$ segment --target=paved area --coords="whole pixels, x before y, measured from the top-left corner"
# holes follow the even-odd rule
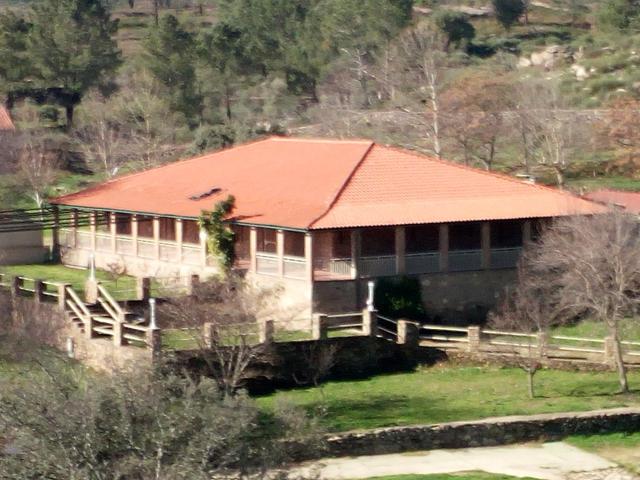
[[[304,476],[317,476],[322,479],[338,480],[343,479],[361,479],[391,475],[451,473],[465,471],[479,471],[548,480],[560,480],[568,478],[596,480],[600,479],[617,480],[630,480],[634,477],[617,468],[617,466],[599,456],[561,442],[553,442],[539,445],[530,444],[524,445],[447,450],[438,450],[385,455],[327,459],[307,464],[295,472]]]

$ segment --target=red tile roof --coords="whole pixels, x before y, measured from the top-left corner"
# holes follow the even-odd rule
[[[377,145],[370,141],[348,140],[317,140],[274,137],[115,179],[87,190],[56,199],[53,203],[71,206],[197,218],[203,209],[211,209],[216,202],[231,194],[236,197],[235,219],[242,223],[300,229],[310,229],[502,219],[547,217],[604,211],[604,207],[554,189],[525,183],[516,179],[434,159],[408,151]],[[197,201],[189,198],[214,188],[221,189]]]
[[[7,110],[2,106],[0,106],[0,131],[3,130],[15,130],[15,127],[11,118]]]
[[[585,194],[584,198],[606,205],[612,205],[621,207],[632,213],[640,214],[640,192],[632,192],[613,190],[603,189]]]

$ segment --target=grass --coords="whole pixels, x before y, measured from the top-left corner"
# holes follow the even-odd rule
[[[341,431],[416,424],[426,424],[509,415],[578,411],[629,406],[640,406],[640,397],[637,392],[625,395],[614,395],[618,388],[616,375],[612,372],[574,372],[542,370],[536,376],[537,399],[528,399],[524,372],[516,368],[474,367],[443,365],[407,373],[383,375],[364,380],[326,382],[321,388],[309,388],[281,391],[256,399],[263,409],[272,409],[276,402],[284,400],[314,412],[323,406],[329,412],[321,421],[330,431]],[[640,372],[633,372],[628,376],[632,387],[640,381]]]
[[[616,433],[578,436],[572,436],[566,439],[567,442],[580,448],[589,451],[594,452],[608,459],[621,465],[627,469],[636,473],[640,473],[640,432],[632,433]]]
[[[84,291],[84,284],[88,276],[88,271],[84,269],[71,268],[58,264],[28,264],[20,265],[4,266],[0,268],[0,272],[12,276],[23,276],[31,278],[70,284],[76,292],[80,292]],[[131,299],[134,292],[135,294],[135,278],[128,276],[122,276],[116,280],[105,271],[97,270],[96,277],[117,300]]]
[[[553,335],[557,335],[578,337],[600,339],[604,339],[608,334],[606,325],[604,323],[591,320],[584,320],[575,324],[558,327],[553,330]],[[623,340],[632,341],[640,341],[640,322],[636,319],[625,319],[621,324],[621,332]]]
[[[416,475],[402,475],[378,477],[372,477],[366,480],[501,480],[524,479],[529,477],[513,477],[513,476],[472,471],[473,472],[462,472],[450,474],[438,474]]]

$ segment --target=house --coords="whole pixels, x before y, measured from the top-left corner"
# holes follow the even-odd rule
[[[588,200],[602,204],[622,208],[631,213],[636,214],[640,214],[640,192],[634,192],[606,189],[602,189],[587,193],[583,196]]]
[[[456,316],[492,305],[502,289],[514,280],[515,267],[523,245],[537,233],[542,223],[553,217],[601,212],[604,207],[564,192],[364,140],[331,140],[272,137],[122,177],[53,201],[62,212],[72,209],[73,225],[60,233],[63,262],[85,266],[91,253],[101,268],[120,260],[133,275],[172,275],[205,274],[217,271],[217,263],[207,251],[206,238],[196,223],[202,211],[233,194],[237,200],[230,221],[236,233],[236,268],[245,269],[250,280],[262,285],[280,285],[282,306],[299,307],[304,317],[315,311],[344,312],[363,307],[367,280],[406,274],[419,279],[426,308],[442,315]]]

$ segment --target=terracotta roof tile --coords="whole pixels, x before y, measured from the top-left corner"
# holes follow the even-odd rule
[[[606,205],[612,205],[622,207],[632,213],[640,214],[640,192],[633,192],[603,189],[585,194],[584,198]]]
[[[11,118],[7,110],[2,106],[0,106],[0,131],[3,130],[15,130],[15,127]]]
[[[202,209],[210,209],[219,200],[232,193],[236,198],[235,219],[243,223],[305,229],[448,222],[477,220],[545,217],[603,211],[604,207],[557,190],[419,155],[408,151],[375,145],[371,141],[290,139],[274,137],[116,179],[93,188],[57,199],[53,202],[64,205],[187,217],[198,217]],[[221,190],[198,200],[189,198],[215,188]]]

